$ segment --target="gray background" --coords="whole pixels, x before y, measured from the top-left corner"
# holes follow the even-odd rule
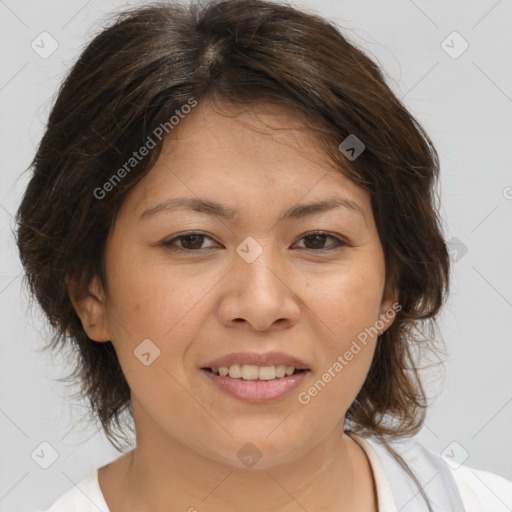
[[[332,19],[344,28],[344,33],[384,67],[391,87],[427,130],[439,152],[442,166],[441,194],[446,236],[453,249],[452,295],[440,320],[441,331],[449,351],[444,371],[431,371],[426,375],[433,402],[418,441],[472,467],[489,470],[512,479],[512,445],[509,438],[512,415],[512,269],[512,151],[512,1],[452,1],[308,1],[296,2]],[[0,414],[0,511],[12,512],[46,507],[71,486],[118,455],[95,426],[80,421],[86,404],[68,402],[69,390],[57,381],[67,373],[62,357],[52,359],[40,349],[49,332],[40,311],[30,307],[22,282],[21,267],[12,238],[13,216],[28,178],[21,174],[31,161],[59,83],[87,40],[98,31],[106,13],[138,2],[86,0],[16,1],[0,0],[2,63],[0,71],[1,135],[0,239],[1,391]],[[42,58],[30,45],[39,45],[39,52],[51,50],[51,40],[40,34],[46,30],[59,46],[48,58]],[[47,470],[39,466],[50,461],[51,449],[39,443],[48,442],[59,455]],[[465,39],[470,46],[461,55]]]

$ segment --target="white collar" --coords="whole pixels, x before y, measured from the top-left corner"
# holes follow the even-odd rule
[[[354,441],[358,443],[365,453],[369,461],[372,471],[377,494],[378,508],[378,512],[398,512],[395,503],[390,483],[380,459],[370,442],[360,435],[353,432],[346,432]]]

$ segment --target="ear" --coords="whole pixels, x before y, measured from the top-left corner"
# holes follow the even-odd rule
[[[381,329],[383,332],[390,328],[394,321],[397,314],[402,308],[398,301],[398,292],[389,279],[385,287],[381,303],[379,319],[385,326]]]
[[[78,282],[75,278],[66,277],[66,282],[70,299],[77,314],[80,318],[84,329],[89,338],[95,341],[100,342],[110,341],[106,310],[106,296],[98,278],[95,277],[89,286],[88,290],[79,289]]]

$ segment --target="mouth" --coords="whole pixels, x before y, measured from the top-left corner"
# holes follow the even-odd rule
[[[280,365],[266,365],[264,366],[235,364],[230,366],[206,367],[201,369],[223,377],[228,377],[232,379],[239,379],[251,381],[259,380],[260,381],[270,381],[278,379],[282,379],[303,372],[310,371],[306,368],[299,369],[292,366]]]
[[[272,366],[232,365],[228,367],[207,367],[201,368],[201,373],[207,378],[209,383],[224,394],[241,401],[254,404],[261,404],[271,402],[275,402],[288,396],[304,383],[311,370],[307,369],[299,369],[282,365]]]

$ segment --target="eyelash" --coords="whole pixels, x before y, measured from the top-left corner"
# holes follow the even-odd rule
[[[174,242],[192,236],[201,236],[205,239],[213,240],[212,238],[204,233],[197,231],[191,231],[183,234],[166,241],[162,242],[162,246],[172,251],[193,253],[191,252],[208,252],[216,247],[211,247],[199,249],[188,249],[174,245]],[[302,236],[300,240],[313,236],[318,235],[333,239],[336,242],[325,248],[317,249],[302,248],[310,251],[319,252],[326,252],[345,246],[349,244],[338,237],[327,232],[321,231],[313,231]]]

